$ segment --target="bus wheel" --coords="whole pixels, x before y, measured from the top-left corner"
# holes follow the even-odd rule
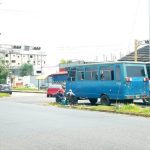
[[[72,102],[74,104],[78,104],[78,100],[76,96],[74,96]]]
[[[127,104],[132,104],[133,103],[133,99],[128,99],[127,101],[126,99],[124,103]]]
[[[95,98],[90,98],[89,100],[91,104],[91,105],[95,105],[97,103],[97,99]]]
[[[150,98],[148,99],[143,99],[143,104],[148,105],[150,105]]]
[[[101,105],[110,105],[111,104],[110,100],[107,95],[102,95],[101,98]]]

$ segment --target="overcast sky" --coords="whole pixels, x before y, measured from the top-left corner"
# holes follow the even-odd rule
[[[11,44],[32,45],[41,46],[43,50],[47,52],[48,56],[47,55],[49,65],[57,64],[61,58],[68,59],[97,60],[102,60],[106,59],[110,59],[113,57],[119,57],[126,54],[130,51],[134,50],[133,46],[133,42],[135,38],[141,40],[149,39],[149,31],[148,0],[0,0],[0,33],[2,33],[0,36],[0,44]]]

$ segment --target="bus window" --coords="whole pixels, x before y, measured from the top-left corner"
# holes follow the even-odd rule
[[[91,67],[86,67],[85,70],[85,80],[98,80],[98,71],[97,67],[93,66]]]
[[[71,81],[75,81],[76,72],[76,68],[71,68],[68,73],[69,73],[69,77],[68,80]]]
[[[144,77],[145,75],[144,66],[126,66],[127,77]]]
[[[77,70],[77,79],[80,80],[84,80],[84,69],[81,68]]]
[[[149,79],[150,79],[150,63],[147,63],[146,66]]]
[[[120,66],[116,66],[116,80],[119,81],[121,80],[121,73]]]
[[[97,71],[93,71],[91,75],[92,76],[92,80],[98,80],[98,76]]]
[[[100,71],[100,80],[114,80],[114,70],[110,67],[102,67]]]

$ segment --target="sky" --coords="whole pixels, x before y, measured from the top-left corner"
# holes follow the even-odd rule
[[[134,39],[145,40],[149,39],[149,11],[148,0],[0,0],[0,44],[12,44],[37,46],[41,46],[43,51],[47,52],[47,65],[55,65],[59,63],[61,59],[70,60],[100,61],[111,60],[115,60],[125,55],[134,50]]]

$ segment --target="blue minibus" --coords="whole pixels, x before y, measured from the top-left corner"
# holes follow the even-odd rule
[[[148,99],[149,96],[148,77],[145,63],[139,62],[108,62],[104,63],[100,63],[86,64],[78,65],[70,67],[67,68],[68,74],[68,78],[66,84],[66,92],[67,92],[71,89],[74,93],[78,99],[85,98],[90,100],[91,104],[96,104],[96,103],[99,97],[100,98],[101,104],[104,105],[109,105],[113,102],[119,101],[122,102],[128,102],[132,103],[134,99],[144,99],[142,100]]]
[[[146,62],[146,66],[149,80],[149,98],[146,102],[145,100],[145,103],[150,105],[150,62]]]

